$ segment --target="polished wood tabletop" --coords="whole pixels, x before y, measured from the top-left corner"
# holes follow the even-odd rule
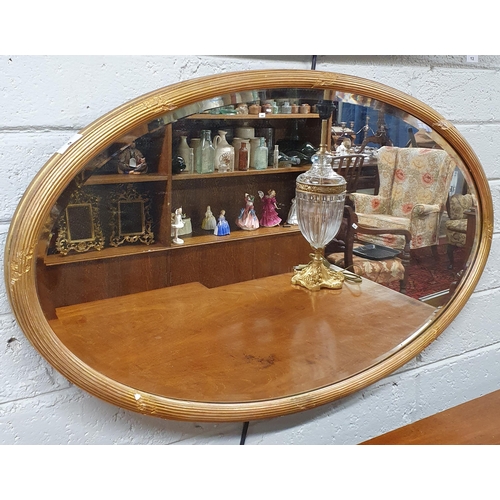
[[[55,333],[71,352],[89,366],[111,379],[146,392],[183,400],[207,402],[240,402],[259,401],[284,397],[327,386],[353,375],[380,361],[390,351],[395,349],[428,320],[435,308],[367,280],[360,283],[346,283],[341,290],[323,289],[315,293],[291,284],[292,272],[210,289],[198,283],[192,283],[59,308],[56,319],[50,322]]]
[[[367,441],[360,444],[367,445],[488,445],[500,445],[500,390],[499,390],[436,414]]]

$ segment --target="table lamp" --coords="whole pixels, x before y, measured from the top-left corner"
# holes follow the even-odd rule
[[[296,205],[298,225],[301,232],[313,249],[312,260],[309,264],[299,267],[292,278],[292,284],[302,286],[312,291],[317,291],[323,288],[338,289],[342,288],[344,280],[344,274],[331,268],[324,258],[324,251],[327,244],[336,236],[342,221],[346,189],[346,180],[334,171],[332,166],[333,154],[327,150],[328,121],[333,111],[334,105],[333,101],[324,99],[317,104],[318,112],[322,120],[321,127],[321,142],[318,152],[311,158],[312,164],[310,170],[299,175],[296,181]]]

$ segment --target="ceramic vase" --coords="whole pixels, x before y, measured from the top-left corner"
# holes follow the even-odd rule
[[[177,152],[178,156],[182,157],[185,163],[186,167],[185,171],[190,173],[193,172],[193,167],[191,153],[191,149],[187,141],[187,136],[184,135],[180,137],[180,141]]]
[[[234,171],[235,149],[233,146],[228,143],[226,138],[227,132],[222,130],[219,130],[217,135],[214,138],[213,144],[215,148],[215,161],[214,168],[220,172],[229,172]]]
[[[177,149],[177,156],[181,156],[184,161],[186,165],[186,171],[189,172],[191,171],[191,167],[189,163],[190,157],[190,148],[188,143],[187,142],[187,135],[181,135],[179,146]]]

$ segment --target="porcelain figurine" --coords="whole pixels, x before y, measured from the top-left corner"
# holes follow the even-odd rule
[[[287,217],[287,223],[291,225],[298,225],[298,222],[296,208],[296,200],[294,197],[291,202],[292,203]]]
[[[230,233],[230,227],[225,217],[225,210],[221,210],[218,220],[217,224],[214,230],[214,235],[219,236],[229,235]]]
[[[136,147],[135,140],[118,156],[118,173],[123,174],[142,174],[147,173],[147,163],[143,155]]]
[[[207,206],[204,219],[203,219],[201,227],[205,230],[212,231],[216,228],[216,221],[215,217],[212,212],[210,206]]]
[[[254,196],[253,196],[245,192],[245,207],[241,209],[240,213],[236,221],[237,226],[244,230],[254,230],[259,228],[259,221],[254,208]]]
[[[184,227],[184,223],[182,217],[182,207],[179,208],[175,210],[174,219],[172,226],[174,229],[174,236],[173,243],[178,244],[180,245],[184,243],[184,239],[183,241],[179,236],[179,230]]]
[[[259,222],[261,226],[266,227],[271,227],[278,226],[282,220],[279,216],[277,212],[278,207],[276,201],[276,192],[271,189],[266,195],[261,191],[259,191],[259,195],[261,199],[263,204],[263,208],[261,218]]]

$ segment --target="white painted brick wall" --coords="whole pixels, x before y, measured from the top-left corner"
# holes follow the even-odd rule
[[[0,168],[1,172],[0,209],[0,245],[4,248],[9,223],[19,200],[30,181],[51,155],[77,131],[122,103],[162,86],[196,77],[229,71],[272,68],[310,69],[311,61],[309,56],[178,56],[4,56],[0,57]],[[362,391],[323,407],[293,415],[250,423],[247,444],[354,444],[491,391],[500,387],[500,270],[500,220],[498,216],[490,258],[476,291],[464,309],[440,337],[417,357],[395,373]],[[6,296],[5,285],[0,282],[0,444],[239,444],[241,424],[215,424],[166,421],[125,411],[89,395],[69,383],[43,360],[25,338],[15,322]],[[500,168],[498,146],[500,131],[500,56],[481,56],[478,65],[467,64],[464,56],[318,56],[316,69],[339,72],[372,79],[403,91],[431,106],[454,123],[475,150],[490,181],[496,215],[500,212]]]

